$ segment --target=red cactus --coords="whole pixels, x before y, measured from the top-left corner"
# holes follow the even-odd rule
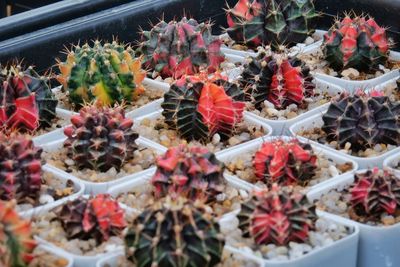
[[[185,76],[174,83],[164,97],[164,101],[162,105],[164,118],[167,124],[176,129],[187,139],[206,140],[218,133],[225,137],[229,136],[233,130],[237,122],[241,121],[245,105],[244,101],[244,93],[234,84],[228,82],[225,77],[216,74],[212,79],[204,72],[197,76]]]
[[[214,154],[202,147],[188,147],[184,145],[171,148],[162,156],[157,159],[157,170],[151,181],[154,187],[154,193],[157,198],[169,195],[175,198],[183,195],[194,200],[200,198],[210,200],[214,199],[216,195],[223,192],[224,185],[223,170],[223,164],[217,160]]]
[[[273,104],[277,109],[283,109],[291,104],[295,104],[301,107],[306,105],[305,98],[314,96],[315,85],[313,82],[313,78],[310,74],[310,69],[300,60],[296,58],[290,58],[284,53],[269,55],[265,53],[261,53],[255,58],[251,58],[249,63],[244,66],[244,70],[241,76],[240,81],[241,86],[248,89],[256,108],[260,109],[264,101],[267,100]]]
[[[263,181],[270,185],[274,183],[277,183],[281,185],[294,185],[298,184],[304,186],[308,183],[310,179],[314,176],[317,162],[317,157],[314,153],[312,147],[308,144],[300,143],[298,140],[294,139],[287,142],[279,139],[263,143],[262,147],[255,153],[253,164],[255,170],[255,174],[259,180]]]
[[[78,238],[86,240],[87,239],[94,238],[99,243],[106,241],[112,236],[116,236],[120,234],[127,224],[125,220],[123,209],[119,206],[118,202],[112,199],[109,195],[104,194],[100,194],[88,199],[82,197],[67,203],[58,210],[58,216],[57,218],[61,223],[69,238]]]
[[[295,192],[288,188],[280,188],[275,183],[270,191],[266,190],[256,192],[253,198],[247,202],[242,204],[241,210],[238,215],[239,223],[239,227],[242,231],[244,237],[252,237],[257,245],[272,243],[279,246],[286,245],[290,242],[305,242],[309,235],[309,231],[315,228],[315,222],[317,218],[315,210],[315,206],[308,201],[306,196],[300,193]]]
[[[358,174],[355,175],[355,180],[350,190],[351,196],[351,207],[358,216],[378,218],[384,213],[392,215],[400,211],[400,180],[392,174],[387,171],[380,171],[377,167],[372,170],[368,170],[367,172]]]
[[[331,67],[337,70],[350,67],[362,70],[366,70],[376,68],[379,64],[383,64],[387,61],[390,46],[390,42],[386,36],[386,30],[378,25],[373,18],[363,17],[352,17],[348,15],[341,21],[337,21],[329,31],[324,36],[324,54]]]

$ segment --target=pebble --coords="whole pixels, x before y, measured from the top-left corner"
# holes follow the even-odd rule
[[[396,223],[395,220],[396,219],[392,216],[388,215],[388,216],[383,217],[381,220],[384,225],[392,225]]]
[[[233,146],[239,144],[241,142],[239,138],[238,140],[238,138],[234,136],[234,137],[229,138],[228,142],[230,146]]]
[[[267,108],[267,110],[266,110],[268,115],[271,116],[278,116],[279,113],[278,110],[271,108]]]
[[[287,108],[288,110],[293,111],[297,111],[298,110],[298,106],[295,104],[290,104]]]
[[[227,197],[228,196],[224,193],[220,193],[222,194],[218,194],[216,197],[216,199],[219,203],[220,202],[224,201]]]
[[[215,145],[216,145],[220,142],[221,138],[219,134],[217,133],[213,135],[212,139],[212,143]]]
[[[44,194],[40,196],[39,201],[41,204],[45,204],[52,203],[54,202],[54,198],[51,196],[47,194]]]
[[[251,137],[249,133],[248,132],[244,132],[240,134],[239,138],[243,143],[243,141],[247,141],[251,139]]]
[[[383,149],[382,145],[381,144],[377,144],[374,146],[374,150],[377,152],[381,152]]]
[[[343,70],[341,73],[342,76],[347,77],[353,79],[358,78],[360,74],[359,71],[353,68],[350,68]]]
[[[290,119],[297,117],[297,113],[293,111],[291,111],[287,114],[287,118]]]
[[[265,107],[268,108],[275,109],[275,107],[273,103],[272,103],[267,100],[266,100],[263,102]]]
[[[346,142],[344,149],[346,150],[350,150],[351,146],[351,143],[350,142]]]
[[[67,159],[65,160],[65,164],[67,164],[69,166],[74,166],[75,164],[75,162],[71,159]]]
[[[310,36],[309,37],[308,36],[304,42],[306,45],[310,45],[310,44],[314,43],[314,39]]]
[[[328,169],[329,173],[332,177],[334,177],[338,175],[339,175],[339,171],[337,169],[334,165],[330,165]]]

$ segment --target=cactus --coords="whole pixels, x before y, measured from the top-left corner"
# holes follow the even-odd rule
[[[350,189],[351,197],[350,202],[352,211],[354,211],[357,216],[369,219],[380,219],[382,214],[387,213],[385,214],[394,215],[400,211],[400,180],[392,174],[387,171],[380,171],[377,167],[372,170],[369,170],[363,173],[355,174],[355,179]]]
[[[219,69],[220,63],[224,62],[224,57],[220,50],[221,42],[218,38],[212,36],[211,27],[211,22],[199,23],[195,20],[184,17],[179,21],[172,20],[168,23],[162,20],[149,31],[142,31],[142,42],[137,51],[139,54],[144,56],[143,63],[145,67],[155,72],[163,78],[171,77],[178,79],[184,75],[192,75],[197,73],[202,70],[206,70],[210,73],[214,72]]]
[[[331,103],[327,111],[322,118],[324,123],[321,129],[326,133],[328,141],[337,141],[339,147],[343,149],[348,141],[355,152],[369,148],[373,148],[377,144],[384,144],[399,145],[400,141],[399,125],[400,103],[390,101],[389,97],[385,96],[378,92],[367,94],[359,91],[354,94],[343,93]]]
[[[9,202],[0,201],[0,266],[5,267],[27,267],[34,257],[32,253],[37,244],[32,237],[31,224],[28,220],[23,220],[18,214],[15,209],[15,201],[7,201]]]
[[[135,266],[146,267],[160,266],[167,267],[209,267],[216,266],[221,260],[221,256],[224,245],[224,240],[219,231],[219,226],[205,206],[198,202],[193,202],[180,198],[173,201],[168,198],[165,201],[157,203],[143,211],[134,221],[128,230],[125,237],[126,251],[127,258],[135,264]]]
[[[270,102],[278,109],[284,109],[291,104],[295,104],[301,108],[307,106],[305,99],[314,96],[315,85],[308,66],[303,62],[295,57],[291,58],[284,52],[268,55],[263,51],[255,58],[251,58],[249,62],[244,67],[244,71],[239,79],[241,87],[246,89],[251,97],[251,100],[257,109],[261,110],[265,99]]]
[[[58,66],[61,74],[57,76],[58,81],[63,85],[64,90],[68,90],[69,100],[77,110],[85,103],[96,101],[103,105],[113,105],[116,103],[120,104],[123,102],[130,103],[136,100],[139,95],[143,93],[145,89],[141,84],[145,77],[146,72],[141,69],[141,59],[136,59],[133,57],[134,51],[130,48],[116,42],[101,44],[98,40],[91,46],[87,43],[82,46],[75,46],[69,51],[65,62],[58,61]]]
[[[358,17],[347,15],[340,21],[336,21],[332,27],[324,36],[323,47],[324,57],[332,68],[338,71],[347,68],[354,68],[361,71],[376,70],[379,64],[385,64],[388,59],[390,43],[386,35],[386,30],[378,25],[374,19],[369,17]]]
[[[306,38],[314,32],[315,22],[315,18],[319,15],[315,12],[313,0],[239,0],[234,8],[227,7],[227,15],[228,27],[227,32],[232,39],[240,44],[244,44],[250,48],[254,48],[258,46],[271,44],[276,47],[282,44],[292,45],[303,42]]]
[[[82,240],[95,239],[98,245],[107,240],[112,236],[119,236],[127,225],[124,214],[124,210],[119,205],[117,201],[112,199],[109,195],[104,194],[100,194],[93,197],[87,198],[81,197],[66,203],[57,210],[57,220],[59,220],[68,238],[73,239],[77,238]]]
[[[63,133],[68,137],[63,146],[67,149],[68,157],[73,159],[79,169],[88,168],[98,171],[105,172],[113,167],[119,171],[123,164],[133,157],[134,152],[137,148],[135,141],[139,135],[132,130],[133,121],[126,117],[122,106],[116,106],[113,108],[95,105],[88,105],[81,109],[79,115],[74,115],[71,119],[72,125],[65,128]]]
[[[259,180],[264,182],[269,185],[276,183],[283,186],[296,185],[306,186],[308,183],[316,173],[315,171],[317,167],[317,157],[312,148],[311,145],[302,143],[295,139],[286,142],[280,139],[264,142],[260,149],[255,154],[253,164],[256,176]]]
[[[239,220],[239,227],[242,231],[242,235],[247,238],[252,237],[257,245],[270,244],[274,244],[278,246],[287,246],[291,241],[302,243],[306,242],[309,236],[309,231],[314,229],[317,217],[314,205],[308,201],[306,196],[289,188],[281,188],[275,183],[270,191],[266,189],[255,193],[251,199],[241,205],[241,211],[237,216]]]
[[[19,204],[30,200],[37,200],[41,187],[41,176],[42,172],[41,167],[41,157],[42,149],[34,146],[34,145],[30,136],[17,133],[7,134],[0,132],[0,200],[10,200],[15,199]]]
[[[165,93],[162,105],[163,110],[162,114],[165,118],[165,122],[172,128],[177,130],[184,139],[206,141],[210,140],[215,133],[219,133],[223,139],[227,139],[232,133],[236,124],[242,120],[243,112],[245,105],[243,91],[239,89],[237,85],[229,82],[224,77],[217,75],[212,78],[208,78],[206,73],[202,73],[198,76],[184,76],[173,84],[171,86],[169,91]]]
[[[222,193],[225,185],[225,181],[223,175],[224,168],[223,163],[217,160],[213,153],[202,147],[188,147],[184,145],[171,148],[162,156],[158,157],[156,162],[157,170],[151,181],[154,187],[154,193],[157,198],[168,196],[175,198],[183,195],[193,200],[200,199],[215,200],[216,195]]]
[[[39,76],[32,67],[23,70],[20,65],[3,68],[0,67],[0,126],[5,126],[12,129],[20,129],[29,131],[33,131],[40,127],[50,127],[56,115],[56,107],[58,103],[47,82],[47,78]]]

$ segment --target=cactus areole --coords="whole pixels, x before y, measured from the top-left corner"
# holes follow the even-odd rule
[[[346,17],[340,21],[337,21],[328,32],[324,35],[323,50],[325,58],[333,69],[337,70],[341,70],[345,68],[354,68],[361,71],[377,70],[379,64],[385,65],[388,59],[390,43],[386,35],[386,29],[379,26],[373,18],[365,17],[352,17],[346,14]]]
[[[47,83],[47,78],[41,77],[30,67],[23,71],[20,66],[12,66],[5,68],[0,67],[0,127],[4,126],[11,129],[20,129],[30,131],[36,130],[39,126],[44,127],[50,127],[56,115],[56,107],[58,102]]]
[[[251,48],[255,48],[262,45],[272,45],[272,47],[278,47],[281,45],[287,45],[291,46],[302,42],[315,31],[314,26],[315,18],[319,15],[315,12],[313,0],[239,0],[237,4],[232,8],[227,8],[227,15],[228,27],[227,32],[231,38],[239,44],[243,44]]]
[[[224,62],[224,56],[220,50],[221,42],[218,38],[212,35],[211,27],[211,23],[207,22],[199,23],[195,20],[184,17],[179,21],[174,20],[169,22],[161,21],[155,25],[151,30],[142,32],[142,42],[137,51],[139,55],[143,55],[143,63],[145,67],[155,72],[154,74],[163,78],[171,77],[177,79],[185,75],[192,75],[201,71],[214,72],[219,69],[220,63]]]
[[[162,105],[163,110],[162,114],[165,118],[165,122],[172,128],[177,130],[183,138],[190,140],[209,141],[214,134],[218,133],[224,139],[229,138],[233,132],[237,123],[242,120],[245,105],[244,100],[244,92],[235,84],[228,82],[224,76],[216,75],[212,78],[207,77],[207,73],[201,73],[200,75],[194,76],[184,76],[180,79],[171,85],[170,90],[165,93]]]

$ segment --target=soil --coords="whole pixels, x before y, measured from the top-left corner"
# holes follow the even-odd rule
[[[75,193],[74,184],[70,180],[66,183],[62,180],[56,177],[51,173],[47,172],[43,172],[42,177],[42,185],[40,190],[39,197],[36,199],[25,198],[25,202],[17,205],[17,212],[26,211],[36,207],[50,203],[71,195]]]
[[[53,118],[52,124],[50,127],[44,128],[40,128],[36,131],[33,133],[33,137],[36,137],[41,135],[46,134],[50,132],[61,128],[69,124],[70,124],[70,120],[67,120],[63,118],[57,117],[54,120]]]
[[[85,181],[99,183],[112,181],[126,176],[132,174],[142,171],[149,168],[154,165],[157,154],[157,152],[150,148],[140,148],[134,152],[134,157],[130,160],[124,164],[119,172],[114,168],[109,169],[107,172],[100,172],[91,169],[87,169],[79,170],[72,159],[68,158],[67,153],[67,149],[62,148],[54,152],[45,152],[43,153],[47,163],[64,171],[71,174],[76,177]]]
[[[160,117],[154,119],[146,118],[135,124],[133,128],[142,136],[157,142],[166,147],[176,146],[180,144],[186,144],[187,141],[179,137],[178,132],[172,129],[169,129],[168,125],[164,122],[164,118],[161,114]],[[222,141],[219,134],[215,134],[210,142],[203,144],[197,141],[190,141],[188,145],[203,145],[213,152],[219,151],[238,144],[266,135],[267,131],[261,126],[251,125],[245,122],[242,122],[237,125],[234,135],[230,138],[228,140]]]

